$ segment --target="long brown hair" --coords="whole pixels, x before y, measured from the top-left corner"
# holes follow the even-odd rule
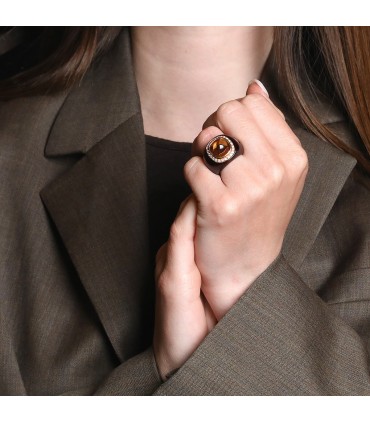
[[[281,76],[279,80],[281,84],[281,94],[304,126],[322,139],[326,140],[355,157],[363,170],[370,174],[370,54],[370,27],[283,27],[274,29],[274,47],[278,71]],[[315,115],[303,95],[303,86],[311,88],[312,93],[319,92],[327,97],[346,113],[353,128],[358,133],[364,147],[361,152],[348,146],[327,126],[320,123],[320,117]]]
[[[20,72],[0,82],[0,99],[7,99],[21,96],[56,93],[69,88],[80,81],[94,60],[109,49],[122,28],[119,27],[44,27],[37,40],[37,48],[43,52],[37,52],[43,60],[23,72]]]
[[[363,169],[370,174],[370,53],[370,27],[277,27],[274,31],[274,50],[282,87],[281,93],[294,113],[305,127],[321,138],[326,140],[355,157]],[[46,27],[42,34],[43,46],[45,53],[44,59],[30,69],[0,81],[0,99],[7,99],[27,95],[54,93],[68,88],[80,81],[93,61],[109,49],[120,31],[120,27]],[[330,97],[348,116],[353,128],[359,135],[365,148],[361,152],[348,146],[327,126],[323,124],[310,108],[303,94],[303,85]]]

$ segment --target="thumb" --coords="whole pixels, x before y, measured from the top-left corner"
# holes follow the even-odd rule
[[[190,195],[181,205],[175,220],[171,225],[170,234],[167,247],[167,263],[177,271],[175,272],[182,272],[184,275],[190,273],[194,268],[194,240],[196,224],[197,207],[194,195]]]

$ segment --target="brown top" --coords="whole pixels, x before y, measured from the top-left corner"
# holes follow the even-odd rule
[[[190,188],[186,182],[184,177],[183,170],[185,164],[191,157],[191,148],[192,144],[189,142],[179,142],[168,140],[146,135],[147,173],[150,246],[153,267],[155,262],[155,256],[161,245],[168,240],[170,226],[174,219],[181,203],[191,192]]]

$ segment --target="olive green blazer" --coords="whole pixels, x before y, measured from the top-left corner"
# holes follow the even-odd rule
[[[281,253],[208,335],[184,365],[165,384],[160,381],[151,347],[154,285],[151,265],[149,261],[145,141],[139,97],[132,67],[129,30],[123,29],[113,48],[91,67],[80,84],[64,94],[21,98],[0,102],[0,394],[20,395],[94,394],[107,395],[370,395],[369,364],[370,336],[370,204],[369,179],[358,172],[354,158],[303,129],[288,115],[288,122],[299,138],[309,157],[309,170],[303,192],[287,231]],[[342,115],[332,106],[316,99],[311,101],[325,123],[331,126],[346,143],[359,147],[360,143]],[[274,100],[279,104],[276,87],[267,67],[263,79]]]

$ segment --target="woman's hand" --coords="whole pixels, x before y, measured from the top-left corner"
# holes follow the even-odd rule
[[[157,252],[155,278],[157,283],[155,326],[153,348],[160,375],[164,381],[172,371],[180,367],[189,357],[216,323],[213,313],[201,293],[201,277],[198,269],[194,261],[194,244],[196,209],[196,202],[193,196],[189,196],[182,204],[171,228],[169,240]]]
[[[274,260],[280,253],[285,233],[302,191],[308,168],[307,156],[299,141],[286,123],[282,114],[273,104],[257,83],[249,85],[246,97],[223,104],[207,119],[202,130],[194,142],[194,149],[196,156],[189,160],[185,166],[185,176],[196,197],[197,203],[197,223],[195,241],[195,260],[202,278],[202,290],[218,321],[220,320],[251,284]],[[222,133],[232,136],[244,145],[244,154],[238,157],[225,167],[219,176],[207,169],[201,157],[205,146],[210,139]]]

